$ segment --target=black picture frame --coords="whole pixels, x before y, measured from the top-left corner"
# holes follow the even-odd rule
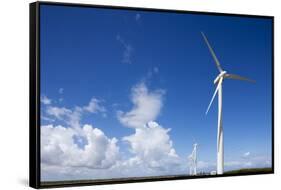
[[[48,2],[39,2],[30,3],[29,8],[29,33],[30,45],[29,49],[30,63],[29,67],[30,71],[29,82],[29,186],[35,188],[47,188],[58,187],[77,186],[94,185],[113,184],[157,181],[172,180],[178,180],[200,178],[210,178],[221,177],[238,176],[249,175],[270,174],[274,174],[274,17],[272,16],[238,14],[234,14],[210,12],[205,12],[181,10],[174,10],[150,8],[133,7],[113,6],[68,3]],[[87,180],[78,182],[72,181],[68,181],[49,184],[48,183],[42,184],[40,181],[40,159],[41,161],[40,152],[40,26],[40,5],[52,5],[70,7],[76,7],[112,9],[125,10],[136,10],[152,12],[181,13],[205,15],[209,15],[254,18],[263,18],[271,20],[272,24],[272,81],[272,135],[272,145],[271,143],[272,151],[272,170],[270,171],[252,173],[228,174],[209,176],[183,176],[167,177],[163,176],[147,178],[148,177],[130,178],[125,178],[116,179],[91,181]]]

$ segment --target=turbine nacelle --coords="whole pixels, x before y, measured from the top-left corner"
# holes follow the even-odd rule
[[[215,78],[214,83],[214,84],[218,83],[219,79],[224,77],[224,75],[228,72],[225,71],[224,71],[220,72],[220,74]]]

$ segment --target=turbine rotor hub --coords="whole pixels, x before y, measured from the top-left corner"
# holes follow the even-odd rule
[[[214,83],[215,85],[219,80],[219,79],[224,77],[224,75],[228,72],[225,71],[223,71],[215,78]]]

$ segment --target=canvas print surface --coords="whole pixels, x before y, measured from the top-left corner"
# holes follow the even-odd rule
[[[209,15],[205,14],[180,13],[70,6],[40,5],[40,119],[41,143],[40,147],[41,163],[41,182],[50,183],[60,181],[91,180],[95,181],[102,180],[149,178],[180,176],[205,176],[262,172],[272,170],[272,20],[265,18]]]

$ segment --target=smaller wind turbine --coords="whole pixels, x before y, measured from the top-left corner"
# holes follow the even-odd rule
[[[224,155],[223,150],[224,152],[223,135],[222,114],[222,86],[224,79],[232,79],[245,81],[250,82],[254,82],[256,81],[234,74],[230,74],[223,70],[220,63],[217,58],[210,44],[209,43],[207,38],[203,32],[201,32],[202,35],[204,40],[207,45],[210,52],[213,58],[217,68],[219,72],[218,76],[215,78],[214,83],[217,86],[211,100],[207,109],[206,114],[207,114],[217,93],[218,93],[218,121],[217,142],[217,174],[221,175],[224,171]]]
[[[193,149],[192,153],[188,156],[190,169],[190,175],[197,175],[197,148],[198,144],[196,143],[194,144],[193,145]]]
[[[193,160],[192,155],[189,155],[188,157],[189,171],[189,175],[193,175]]]

